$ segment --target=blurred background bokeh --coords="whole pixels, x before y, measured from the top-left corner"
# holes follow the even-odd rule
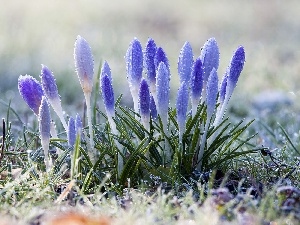
[[[163,47],[170,61],[172,75],[171,80],[172,99],[175,99],[179,81],[177,73],[177,62],[179,52],[185,41],[189,41],[193,48],[195,57],[199,57],[200,49],[208,38],[215,37],[219,45],[220,51],[220,67],[218,73],[221,78],[231,58],[233,51],[240,45],[244,45],[246,52],[246,64],[233,97],[235,101],[244,104],[251,104],[252,98],[262,92],[272,90],[279,91],[296,99],[300,94],[300,0],[228,0],[224,1],[214,0],[115,0],[40,0],[20,0],[2,1],[0,12],[0,99],[6,102],[12,99],[12,105],[17,111],[28,110],[25,104],[20,98],[17,88],[17,80],[19,75],[29,74],[38,79],[42,64],[47,65],[53,72],[57,79],[60,94],[65,108],[69,106],[81,107],[83,100],[83,95],[74,69],[73,50],[76,36],[80,35],[88,41],[93,51],[95,62],[95,70],[97,71],[101,60],[107,60],[112,70],[113,84],[117,95],[123,93],[130,103],[125,67],[124,56],[130,42],[136,36],[144,46],[149,36],[153,38],[159,46]],[[0,108],[5,109],[1,104]]]

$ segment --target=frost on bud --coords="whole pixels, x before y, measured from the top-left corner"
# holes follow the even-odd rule
[[[177,120],[179,128],[179,138],[180,142],[182,141],[182,137],[185,129],[186,117],[187,110],[188,106],[188,97],[189,99],[188,88],[186,82],[181,83],[181,84],[177,94],[176,107],[177,116]]]
[[[18,86],[19,92],[22,97],[31,110],[38,116],[39,114],[39,108],[41,104],[43,93],[42,87],[38,81],[36,79],[29,75],[25,75],[25,76],[20,75],[18,79]]]
[[[218,46],[215,38],[210,38],[204,45],[201,51],[200,58],[202,62],[204,69],[204,85],[205,87],[213,67],[217,72],[219,65],[219,48]]]
[[[156,89],[157,93],[157,110],[162,120],[164,126],[165,132],[166,130],[168,114],[169,99],[170,85],[170,75],[169,70],[166,65],[162,62],[160,62],[157,71]]]
[[[226,93],[227,81],[228,75],[227,70],[223,76],[220,87],[219,96],[219,101],[221,105],[222,105],[225,99]]]
[[[83,127],[81,118],[77,112],[75,119],[75,125],[76,135],[77,135],[81,136],[82,134],[82,129]]]
[[[67,129],[67,125],[63,116],[63,112],[61,104],[60,97],[58,94],[58,91],[55,79],[51,71],[44,65],[42,65],[41,76],[40,74],[41,80],[41,82],[44,93],[47,98],[48,102],[49,102],[56,113],[60,119],[65,129],[66,131]]]
[[[165,52],[164,51],[161,47],[158,47],[155,54],[154,61],[156,71],[157,71],[160,63],[162,62],[166,65],[165,66],[169,72],[170,74],[169,63],[169,62]]]
[[[202,91],[203,87],[203,70],[202,63],[200,58],[197,58],[193,65],[192,69],[191,78],[191,96],[192,108],[192,112],[193,116],[196,114],[197,108],[200,101]]]
[[[149,87],[146,80],[144,79],[143,78],[140,85],[139,94],[139,102],[140,110],[141,120],[144,126],[147,130],[149,130],[150,114],[150,96]]]
[[[215,109],[217,97],[218,91],[218,80],[217,71],[213,68],[208,79],[206,90],[206,95],[207,113],[207,118],[210,119]],[[209,122],[208,120],[207,122]]]
[[[191,73],[193,62],[193,53],[192,48],[189,42],[185,42],[180,52],[179,58],[178,61],[178,72],[180,79],[180,83],[185,82],[188,84],[190,81]]]
[[[100,80],[104,75],[108,75],[108,76],[112,83],[112,79],[111,70],[109,65],[106,60],[105,62],[104,60],[104,62],[101,69]]]
[[[48,159],[49,148],[50,138],[51,120],[50,111],[48,103],[45,96],[43,96],[39,110],[39,128],[40,136],[42,147],[44,151],[44,159],[46,167],[46,169],[48,172],[50,168],[49,157]]]
[[[151,94],[150,99],[150,112],[152,119],[156,120],[157,118],[157,111],[155,102],[153,97]]]
[[[134,109],[137,114],[138,112],[138,92],[140,83],[142,78],[143,64],[143,54],[142,47],[138,39],[134,37],[134,39],[130,44],[125,56],[126,66],[127,78],[129,85],[134,104]]]
[[[82,88],[84,93],[91,93],[92,91],[93,84],[94,66],[94,62],[91,49],[88,43],[85,39],[78,35],[75,43],[74,54],[75,66],[78,77]]]
[[[115,115],[115,110],[114,93],[113,88],[110,80],[107,74],[105,74],[101,79],[101,84],[100,82],[101,87],[102,95],[103,100],[106,111],[109,116],[114,117]]]
[[[240,46],[235,52],[231,60],[230,65],[228,69],[227,87],[226,90],[228,97],[229,98],[230,98],[237,83],[239,77],[243,69],[245,61],[245,52],[243,46]]]
[[[134,38],[135,39],[131,42],[129,47],[127,51],[125,59],[126,61],[127,78],[130,85],[136,86],[138,85],[139,86],[142,76],[143,66],[143,56],[142,47],[138,39]]]
[[[155,89],[156,79],[156,71],[154,61],[155,56],[157,48],[155,43],[153,39],[149,38],[146,45],[144,56],[144,65],[146,72],[147,76],[147,80],[150,88],[151,93],[153,93]]]
[[[70,117],[68,123],[68,133],[67,131],[68,144],[71,148],[72,147],[75,145],[76,138],[76,134],[75,121],[73,117]]]

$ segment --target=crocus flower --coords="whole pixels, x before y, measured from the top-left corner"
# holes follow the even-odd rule
[[[218,91],[218,78],[217,73],[215,68],[213,68],[208,79],[206,90],[206,98],[207,112],[207,116],[204,133],[203,134],[201,139],[201,143],[197,158],[198,162],[197,167],[198,170],[201,170],[202,163],[202,159],[204,152],[204,148],[206,144],[206,139],[211,119],[215,110],[216,103]]]
[[[150,116],[150,96],[149,87],[146,80],[144,79],[143,78],[140,85],[139,94],[139,106],[140,110],[141,120],[144,126],[147,130],[149,130]]]
[[[150,99],[150,114],[152,118],[152,119],[156,120],[157,118],[157,111],[155,102],[153,97],[151,94]]]
[[[94,62],[92,54],[91,49],[88,43],[85,39],[78,35],[75,44],[74,53],[75,65],[77,74],[82,88],[84,93],[92,92],[93,83],[94,67]]]
[[[226,74],[226,86],[222,83],[220,91],[220,100],[224,99],[223,100],[223,103],[220,110],[219,111],[215,120],[215,125],[218,125],[224,114],[230,98],[237,83],[239,77],[243,68],[245,61],[245,53],[244,49],[241,45],[234,53],[229,66],[227,69]]]
[[[222,79],[219,92],[219,99],[220,105],[222,105],[225,99],[226,94],[227,80],[228,76],[228,72],[225,72]]]
[[[138,112],[138,92],[140,83],[142,78],[143,66],[143,54],[142,47],[138,39],[134,38],[135,39],[131,42],[126,54],[125,58],[126,64],[127,78],[129,85],[134,104],[134,109],[137,114]]]
[[[94,62],[90,46],[89,45],[85,39],[78,35],[75,44],[74,53],[75,65],[78,77],[85,97],[87,110],[87,114],[89,129],[89,133],[90,137],[89,139],[90,143],[90,147],[93,149],[94,145],[93,136],[92,124],[91,115],[91,95],[93,84],[94,66]],[[96,155],[95,149],[93,153],[95,157],[95,153]],[[92,160],[95,161],[94,157]]]
[[[192,69],[191,80],[191,94],[192,110],[192,114],[194,117],[197,111],[197,108],[200,101],[203,85],[203,68],[202,63],[200,58],[197,58],[193,65]]]
[[[180,83],[184,82],[188,83],[186,84],[188,85],[190,81],[191,73],[193,62],[193,53],[192,48],[189,42],[185,42],[180,52],[178,62],[178,72],[180,79]]]
[[[117,132],[115,122],[113,121],[113,117],[115,117],[115,110],[114,93],[112,85],[110,80],[107,74],[106,74],[101,78],[100,87],[101,85],[102,96],[106,112],[111,129],[114,134],[118,133]]]
[[[83,127],[81,118],[79,114],[77,112],[75,119],[75,125],[76,135],[82,136],[80,135],[82,135],[82,129]]]
[[[112,79],[111,70],[109,64],[108,65],[107,61],[104,61],[103,65],[102,66],[100,76],[100,80],[104,75],[108,75],[108,76],[112,83]]]
[[[75,121],[73,117],[70,117],[68,123],[68,128],[67,132],[68,144],[70,147],[74,147],[76,139],[76,134]]]
[[[18,86],[19,92],[22,97],[32,111],[37,115],[39,115],[39,108],[41,104],[43,93],[42,87],[38,81],[36,79],[29,75],[25,75],[25,76],[20,75],[18,79]]]
[[[188,104],[188,99],[189,97],[187,84],[184,80],[184,82],[182,82],[178,91],[177,96],[176,104],[177,120],[179,128],[179,141],[182,142],[182,137],[185,129],[186,117],[187,110]]]
[[[167,123],[168,113],[170,85],[170,75],[169,70],[165,64],[163,63],[165,62],[160,62],[157,71],[156,89],[157,93],[157,105],[156,103],[158,114],[159,114],[163,124],[165,133],[167,130]]]
[[[204,45],[201,51],[200,58],[202,62],[204,70],[204,87],[203,91],[205,92],[208,79],[213,68],[217,71],[219,66],[219,49],[216,41],[215,38],[210,38]],[[206,95],[202,96],[205,97],[206,97]]]
[[[61,104],[60,96],[58,95],[58,91],[55,79],[52,72],[44,65],[42,65],[41,76],[40,74],[41,79],[41,83],[44,93],[47,98],[48,102],[49,102],[56,113],[60,119],[66,131],[67,131],[68,127],[65,120],[63,116],[63,112]]]
[[[158,47],[155,54],[154,61],[156,71],[157,71],[160,63],[163,62],[170,73],[169,68],[169,62],[165,52],[164,51],[161,47]]]
[[[149,38],[146,45],[144,55],[144,65],[147,76],[147,79],[150,91],[153,94],[151,95],[156,95],[156,70],[154,62],[154,60],[157,48],[155,43],[153,39]]]
[[[50,164],[48,155],[49,151],[50,135],[51,119],[49,106],[45,96],[43,96],[39,110],[39,128],[41,143],[42,147],[44,151],[44,161],[46,166],[46,170],[49,171],[50,167]]]

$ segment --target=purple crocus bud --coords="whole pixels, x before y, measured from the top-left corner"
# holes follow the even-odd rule
[[[198,105],[200,101],[202,91],[203,87],[203,70],[202,63],[200,58],[197,58],[193,65],[192,69],[191,80],[191,93],[192,111],[192,112],[193,117],[196,113]]]
[[[150,96],[149,87],[146,80],[144,79],[143,78],[140,85],[139,94],[139,102],[140,110],[141,120],[144,126],[147,130],[149,130],[150,114]]]
[[[113,88],[110,80],[107,74],[105,74],[101,79],[101,84],[100,82],[101,87],[102,95],[103,100],[106,111],[109,116],[114,117],[115,115],[115,110],[114,93]]]
[[[39,113],[39,108],[41,104],[43,93],[42,87],[38,81],[36,79],[29,75],[25,75],[25,76],[20,75],[18,79],[18,86],[19,92],[22,97],[29,107],[38,117]]]
[[[81,118],[79,114],[77,112],[75,119],[75,126],[76,134],[80,136],[82,135],[82,129],[83,127]]]
[[[204,91],[206,91],[206,85],[211,72],[214,67],[217,72],[219,65],[219,55],[220,55],[218,46],[216,41],[215,38],[210,38],[204,45],[201,51],[200,58],[202,62],[204,70]]]
[[[177,120],[179,128],[179,138],[180,142],[182,142],[182,138],[184,130],[185,130],[186,116],[188,105],[188,97],[189,99],[188,88],[186,83],[185,81],[181,83],[181,84],[177,94],[176,106],[177,114]]]
[[[73,117],[70,117],[68,123],[68,133],[67,131],[68,145],[71,147],[73,147],[75,144],[77,131],[76,133],[75,122],[75,121]]]
[[[63,112],[61,104],[60,97],[58,94],[58,91],[55,79],[52,72],[49,70],[47,66],[43,65],[42,64],[41,76],[40,74],[41,79],[41,83],[44,93],[47,98],[48,102],[49,102],[56,113],[60,119],[65,129],[66,131],[67,129],[67,125],[63,116]]]
[[[217,97],[218,91],[218,79],[217,72],[215,68],[213,68],[208,79],[206,90],[206,95],[207,113],[207,121],[208,123],[211,118],[215,109]]]
[[[165,52],[164,51],[161,47],[158,47],[156,51],[155,57],[154,58],[154,62],[156,70],[157,72],[160,63],[163,62],[168,70],[168,71],[170,70],[169,67],[169,62]]]
[[[223,76],[220,87],[219,94],[219,101],[221,105],[222,105],[225,99],[226,93],[227,81],[228,75],[228,71],[226,71]]]
[[[94,66],[94,62],[91,49],[88,43],[85,39],[78,35],[75,44],[74,53],[75,65],[79,80],[84,93],[91,93],[92,91],[93,84]]]
[[[192,48],[189,42],[185,42],[180,52],[179,58],[178,61],[178,72],[180,79],[180,83],[185,82],[187,82],[187,86],[190,81],[191,73],[193,62],[193,53]]]
[[[170,80],[170,75],[169,70],[165,64],[163,63],[165,62],[160,62],[157,71],[156,89],[157,91],[157,109],[158,113],[160,116],[163,123],[164,128],[165,132],[167,127],[168,109],[169,104]]]
[[[45,96],[43,96],[42,99],[41,104],[39,108],[39,128],[40,136],[42,147],[44,151],[44,159],[46,167],[46,169],[48,172],[50,168],[49,157],[48,159],[49,148],[50,138],[51,120],[50,111],[48,103]]]
[[[153,97],[151,94],[150,99],[150,112],[152,119],[156,120],[157,118],[157,111],[155,102]]]
[[[112,79],[111,70],[108,63],[106,62],[108,61],[104,61],[104,62],[101,69],[100,80],[104,75],[108,75],[108,76],[112,83]]]
[[[138,112],[138,92],[140,83],[142,78],[143,64],[143,56],[142,47],[138,39],[134,38],[135,39],[131,42],[126,54],[125,58],[126,64],[127,78],[129,85],[134,104],[134,109],[137,114]]]
[[[245,60],[245,53],[244,48],[243,46],[239,46],[237,50],[235,52],[231,60],[230,65],[228,69],[227,87],[226,90],[228,97],[229,98],[230,98],[237,83],[239,77],[244,66]]]
[[[156,53],[157,48],[155,43],[153,39],[149,38],[146,45],[144,56],[144,65],[146,72],[147,76],[147,80],[150,88],[151,93],[153,93],[153,90],[155,90],[156,78],[156,71],[154,62],[154,58]]]

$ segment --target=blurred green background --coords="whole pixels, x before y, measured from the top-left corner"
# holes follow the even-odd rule
[[[124,57],[126,51],[131,40],[136,36],[144,46],[148,37],[152,37],[158,45],[164,48],[170,61],[172,76],[171,81],[172,98],[175,99],[179,81],[177,73],[177,61],[179,52],[185,41],[189,41],[193,48],[195,57],[199,57],[200,49],[208,38],[215,37],[218,42],[221,54],[220,67],[218,73],[221,78],[231,58],[233,51],[240,45],[244,45],[246,52],[246,64],[233,98],[245,104],[255,95],[265,90],[280,90],[289,95],[298,96],[300,80],[300,4],[299,0],[227,0],[222,1],[212,0],[111,0],[79,0],[75,1],[49,0],[20,0],[2,1],[0,12],[0,99],[8,102],[11,98],[13,107],[19,111],[27,109],[25,103],[21,101],[17,89],[17,79],[19,75],[30,74],[38,79],[42,64],[47,65],[54,73],[57,79],[60,94],[65,108],[70,105],[80,108],[84,98],[74,69],[73,54],[74,43],[77,35],[81,35],[89,42],[94,55],[96,71],[101,60],[107,60],[111,68],[114,81],[113,85],[117,95],[124,93],[126,99],[130,100],[126,76]]]

